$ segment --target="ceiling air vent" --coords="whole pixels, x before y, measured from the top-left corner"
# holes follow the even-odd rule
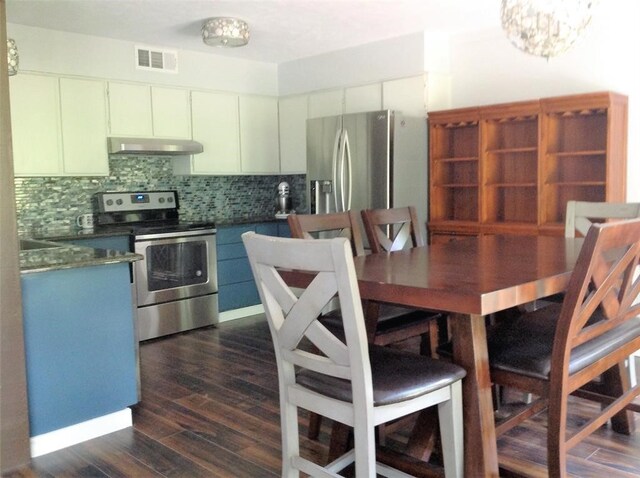
[[[178,73],[177,62],[177,51],[162,49],[155,47],[136,46],[136,66],[138,69],[158,71],[173,73]]]

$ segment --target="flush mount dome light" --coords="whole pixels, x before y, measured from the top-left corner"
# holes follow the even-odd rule
[[[228,17],[217,17],[208,19],[203,25],[202,30],[203,42],[208,45],[222,47],[237,47],[246,45],[248,43],[250,34],[248,24],[244,21],[239,19]]]

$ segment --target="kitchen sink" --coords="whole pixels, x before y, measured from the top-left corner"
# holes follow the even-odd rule
[[[62,247],[62,245],[46,241],[42,241],[30,239],[20,239],[20,251],[34,250],[54,248],[58,247]]]

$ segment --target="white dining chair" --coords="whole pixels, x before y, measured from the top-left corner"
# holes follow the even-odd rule
[[[341,469],[354,462],[356,477],[373,477],[377,474],[389,477],[406,477],[410,475],[376,461],[375,426],[437,404],[446,477],[463,477],[463,427],[461,383],[466,371],[456,365],[400,350],[368,344],[361,302],[350,244],[346,238],[322,239],[290,239],[270,237],[248,232],[242,236],[271,331],[278,368],[282,435],[282,476],[287,478],[298,477],[300,472],[319,477],[338,477]],[[324,467],[300,455],[299,449],[298,408],[302,408],[343,423],[354,428],[354,448]],[[318,319],[323,308],[335,296],[339,297],[344,336],[327,329]],[[298,298],[279,274],[282,269],[304,271],[314,278]]]

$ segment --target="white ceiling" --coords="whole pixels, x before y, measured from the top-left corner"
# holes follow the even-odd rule
[[[499,26],[499,0],[194,0],[6,0],[7,22],[131,41],[146,45],[207,52],[250,60],[279,63],[421,31],[431,32],[480,30]],[[200,29],[204,20],[214,16],[232,16],[244,19],[250,24],[251,38],[247,46],[239,48],[217,48],[204,45],[201,40]]]

